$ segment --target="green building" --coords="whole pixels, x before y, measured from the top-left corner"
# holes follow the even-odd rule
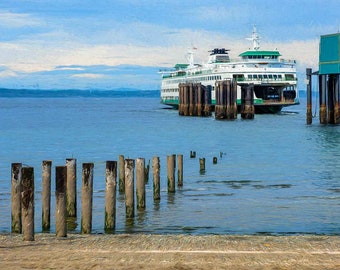
[[[322,35],[320,40],[319,55],[319,73],[320,75],[331,74],[340,74],[340,33],[335,33],[337,34]]]

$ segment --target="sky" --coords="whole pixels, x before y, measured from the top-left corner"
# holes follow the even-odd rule
[[[278,49],[285,59],[296,59],[299,77],[299,89],[305,89],[304,76],[306,67],[318,70],[318,53],[320,36],[340,32],[340,0],[226,0],[220,1],[200,0],[56,0],[0,0],[0,88],[27,89],[103,89],[132,88],[148,90],[160,89],[160,69],[173,67],[177,63],[186,63],[186,50],[194,45],[197,49],[195,59],[195,63],[204,63],[207,59],[209,50],[218,47],[230,48],[230,57],[235,58],[253,45],[246,38],[251,36],[253,25],[257,26],[261,49],[266,50]]]

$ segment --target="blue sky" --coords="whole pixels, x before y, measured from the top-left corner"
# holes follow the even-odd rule
[[[231,49],[230,54],[232,58],[250,47],[251,43],[246,38],[250,36],[254,24],[256,24],[261,40],[261,49],[278,49],[285,58],[297,60],[300,77],[303,77],[306,67],[318,68],[318,47],[320,35],[338,32],[340,27],[340,0],[298,0],[226,0],[222,1],[180,0],[157,1],[153,0],[95,0],[2,0],[0,4],[0,88],[69,89],[113,89],[123,87],[146,89],[160,89],[160,77],[157,71],[164,67],[171,67],[176,63],[186,62],[185,55],[187,48],[193,45],[198,48],[195,58],[198,63],[206,61],[207,51],[215,47],[223,47]],[[302,80],[299,89],[304,89]]]

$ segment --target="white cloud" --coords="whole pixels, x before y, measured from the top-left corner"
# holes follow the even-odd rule
[[[76,78],[82,78],[97,79],[101,79],[105,77],[107,77],[103,74],[96,74],[88,73],[84,73],[82,74],[77,74],[71,75],[71,77]]]
[[[7,70],[0,71],[0,78],[16,77],[18,76],[16,72],[9,70],[5,69]]]
[[[15,13],[4,10],[0,10],[0,25],[3,27],[17,28],[29,26],[37,26],[43,23],[41,20],[36,18],[29,14],[23,13]]]

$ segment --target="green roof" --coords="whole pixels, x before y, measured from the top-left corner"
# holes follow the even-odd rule
[[[188,67],[190,65],[188,64],[176,64],[175,67],[175,69],[184,69]]]
[[[281,54],[277,51],[257,51],[253,50],[255,51],[247,51],[240,54],[239,56],[243,57],[246,56],[281,56]]]

